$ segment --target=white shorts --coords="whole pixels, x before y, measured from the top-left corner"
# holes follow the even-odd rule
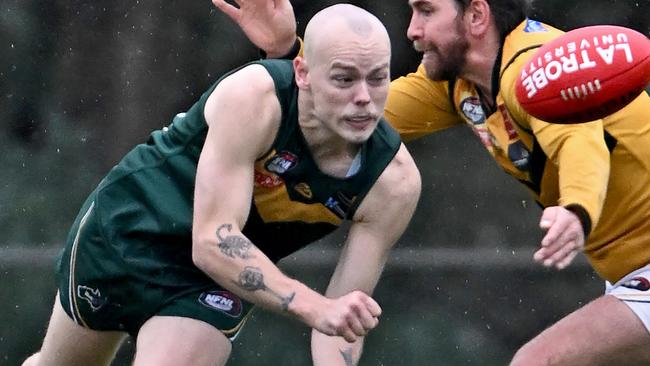
[[[605,294],[609,294],[614,296],[621,300],[630,307],[632,311],[636,314],[650,333],[650,263],[646,266],[632,272],[624,277],[613,285],[606,280],[606,285]]]

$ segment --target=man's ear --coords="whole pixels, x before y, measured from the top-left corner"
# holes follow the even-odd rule
[[[491,12],[487,0],[472,0],[465,11],[465,19],[470,34],[475,37],[479,38],[483,38],[488,31],[491,23]]]
[[[306,89],[309,87],[308,72],[308,65],[305,60],[302,56],[298,56],[293,59],[293,64],[295,75],[295,80],[298,88],[302,89]]]

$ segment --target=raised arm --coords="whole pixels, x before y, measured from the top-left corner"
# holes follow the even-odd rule
[[[346,294],[352,294],[360,292],[371,295],[379,279],[391,248],[401,235],[407,226],[415,209],[420,193],[421,185],[419,172],[406,148],[402,145],[395,158],[382,174],[357,211],[344,248],[325,295],[333,298]],[[314,330],[312,334],[312,355],[315,366],[349,366],[357,364],[362,351],[363,337],[358,338],[352,344],[340,337],[331,337]],[[359,330],[372,329],[377,325],[377,318],[360,307],[357,311],[360,316],[356,319],[348,319],[350,328]]]
[[[265,52],[268,58],[277,58],[289,53],[296,41],[296,21],[292,6],[289,0],[236,0],[237,7],[223,0],[212,0],[213,4],[220,10],[231,18],[242,30],[253,44]]]

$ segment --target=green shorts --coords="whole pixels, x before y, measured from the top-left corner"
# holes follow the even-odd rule
[[[141,197],[147,192],[134,192],[139,186],[133,180],[139,177],[135,174],[111,184],[102,184],[85,202],[69,233],[67,244],[60,255],[57,267],[57,278],[63,310],[78,324],[96,330],[124,331],[135,336],[142,325],[153,316],[177,316],[197,319],[211,324],[232,340],[240,330],[252,308],[251,304],[219,286],[193,264],[191,250],[191,208],[183,197],[175,198],[167,193],[164,205],[173,206],[168,216],[165,208],[158,207],[152,208],[153,202],[160,202],[161,197]]]

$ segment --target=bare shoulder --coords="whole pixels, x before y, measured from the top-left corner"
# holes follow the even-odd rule
[[[404,145],[403,143],[393,159],[380,176],[364,200],[355,216],[355,220],[360,221],[374,221],[378,219],[383,222],[379,216],[391,216],[399,214],[401,212],[405,214],[413,211],[420,196],[421,188],[421,177],[416,165],[412,157]]]
[[[250,115],[256,115],[260,118],[265,113],[280,112],[280,106],[275,93],[275,85],[273,80],[266,68],[258,64],[251,64],[236,71],[221,80],[209,97],[206,103],[205,112],[207,124],[210,124],[216,115],[220,115],[225,112],[234,111],[243,117]]]
[[[215,131],[212,135],[218,134],[221,139],[229,139],[234,143],[238,142],[237,138],[245,136],[248,145],[262,153],[271,145],[279,127],[282,114],[273,79],[264,66],[257,64],[252,64],[236,71],[221,80],[207,100],[204,111],[205,120],[211,130]]]
[[[421,179],[419,171],[411,155],[402,142],[398,151],[393,159],[386,168],[377,181],[376,187],[390,198],[406,198],[413,197],[418,198],[421,190]]]

